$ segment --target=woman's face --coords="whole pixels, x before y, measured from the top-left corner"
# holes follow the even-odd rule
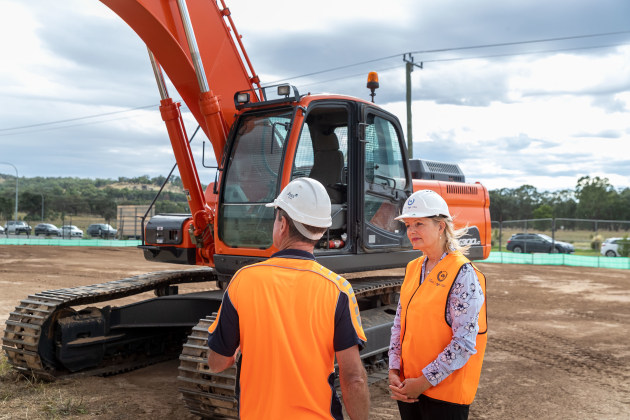
[[[433,219],[429,218],[411,218],[403,220],[407,229],[407,235],[414,249],[423,250],[427,250],[436,247],[441,247],[440,238],[441,228],[440,223]]]

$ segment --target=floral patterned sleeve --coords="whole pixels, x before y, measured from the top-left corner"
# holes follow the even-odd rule
[[[401,323],[400,319],[401,311],[401,306],[399,301],[393,325],[391,329],[391,333],[390,344],[388,352],[389,358],[389,369],[400,369],[400,364],[401,348],[400,341]]]
[[[447,302],[447,311],[446,318],[452,327],[453,337],[451,341],[435,360],[426,366],[423,370],[423,374],[434,387],[454,371],[464,366],[471,355],[475,354],[476,338],[479,330],[478,317],[484,301],[484,297],[479,280],[474,269],[471,264],[465,264],[456,279]],[[390,369],[391,365],[391,344],[390,346]]]

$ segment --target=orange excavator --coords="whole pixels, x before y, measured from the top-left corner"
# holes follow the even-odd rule
[[[255,73],[224,1],[206,0],[100,0],[131,26],[147,45],[161,98],[159,111],[166,126],[192,214],[158,214],[146,223],[141,247],[147,260],[198,266],[181,270],[156,272],[101,284],[40,292],[23,299],[7,319],[2,347],[14,368],[48,379],[79,375],[113,374],[177,356],[180,360],[179,385],[189,411],[203,417],[236,418],[235,369],[212,375],[205,364],[207,328],[217,314],[225,285],[240,267],[268,258],[275,250],[272,243],[273,209],[266,207],[293,178],[307,176],[321,181],[331,198],[333,223],[315,249],[315,256],[323,265],[349,278],[357,295],[368,344],[361,354],[368,371],[375,376],[385,368],[389,335],[402,278],[382,270],[403,267],[416,256],[401,224],[393,221],[409,194],[420,189],[433,189],[446,199],[458,227],[468,226],[466,244],[471,245],[470,258],[486,259],[490,251],[489,193],[483,185],[466,183],[458,165],[408,159],[399,119],[371,102],[349,96],[300,94],[293,85],[263,86]],[[170,98],[162,72],[166,73],[212,145],[217,164],[215,181],[203,190],[182,119],[180,104]],[[128,305],[109,306],[108,301],[152,290],[157,297]],[[177,284],[214,281],[220,287],[209,287],[207,292],[179,294]],[[367,83],[373,94],[378,83],[373,74]]]

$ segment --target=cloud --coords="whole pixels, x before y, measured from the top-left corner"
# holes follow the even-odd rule
[[[368,71],[379,71],[381,87],[377,90],[376,103],[398,116],[406,128],[404,52],[416,51],[415,62],[424,64],[412,72],[414,157],[460,164],[469,181],[481,181],[489,187],[534,185],[541,189],[572,188],[580,175],[604,174],[616,185],[630,185],[630,166],[619,152],[630,140],[630,46],[609,46],[630,43],[630,34],[585,38],[570,36],[629,30],[630,3],[624,0],[492,1],[427,0],[420,2],[406,0],[385,5],[377,0],[300,2],[270,0],[262,10],[254,1],[231,1],[227,2],[255,68],[265,82],[312,73],[319,73],[292,80],[301,91],[339,93],[370,100],[365,81]],[[6,128],[101,114],[159,103],[158,94],[144,44],[123,21],[98,1],[68,0],[51,6],[48,0],[0,1],[3,13],[0,17],[0,54],[7,58],[0,67],[0,94],[5,104],[0,111],[0,144],[2,159],[17,164],[24,175],[110,177],[166,174],[174,161],[166,132],[156,108],[15,131]],[[204,184],[213,180],[213,171],[201,169],[201,135],[192,145]],[[515,44],[520,41],[561,37],[572,38],[555,42]],[[190,135],[198,123],[186,115],[186,126]],[[490,48],[459,48],[500,43],[513,44]],[[337,66],[342,69],[320,73]]]

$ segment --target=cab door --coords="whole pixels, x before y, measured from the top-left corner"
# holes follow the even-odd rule
[[[397,119],[391,115],[378,109],[366,106],[363,112],[359,132],[359,137],[361,161],[362,189],[360,222],[362,226],[361,244],[364,250],[368,252],[377,250],[410,249],[411,245],[408,240],[404,225],[393,219],[399,215],[406,198],[412,193],[413,188],[401,128]]]

